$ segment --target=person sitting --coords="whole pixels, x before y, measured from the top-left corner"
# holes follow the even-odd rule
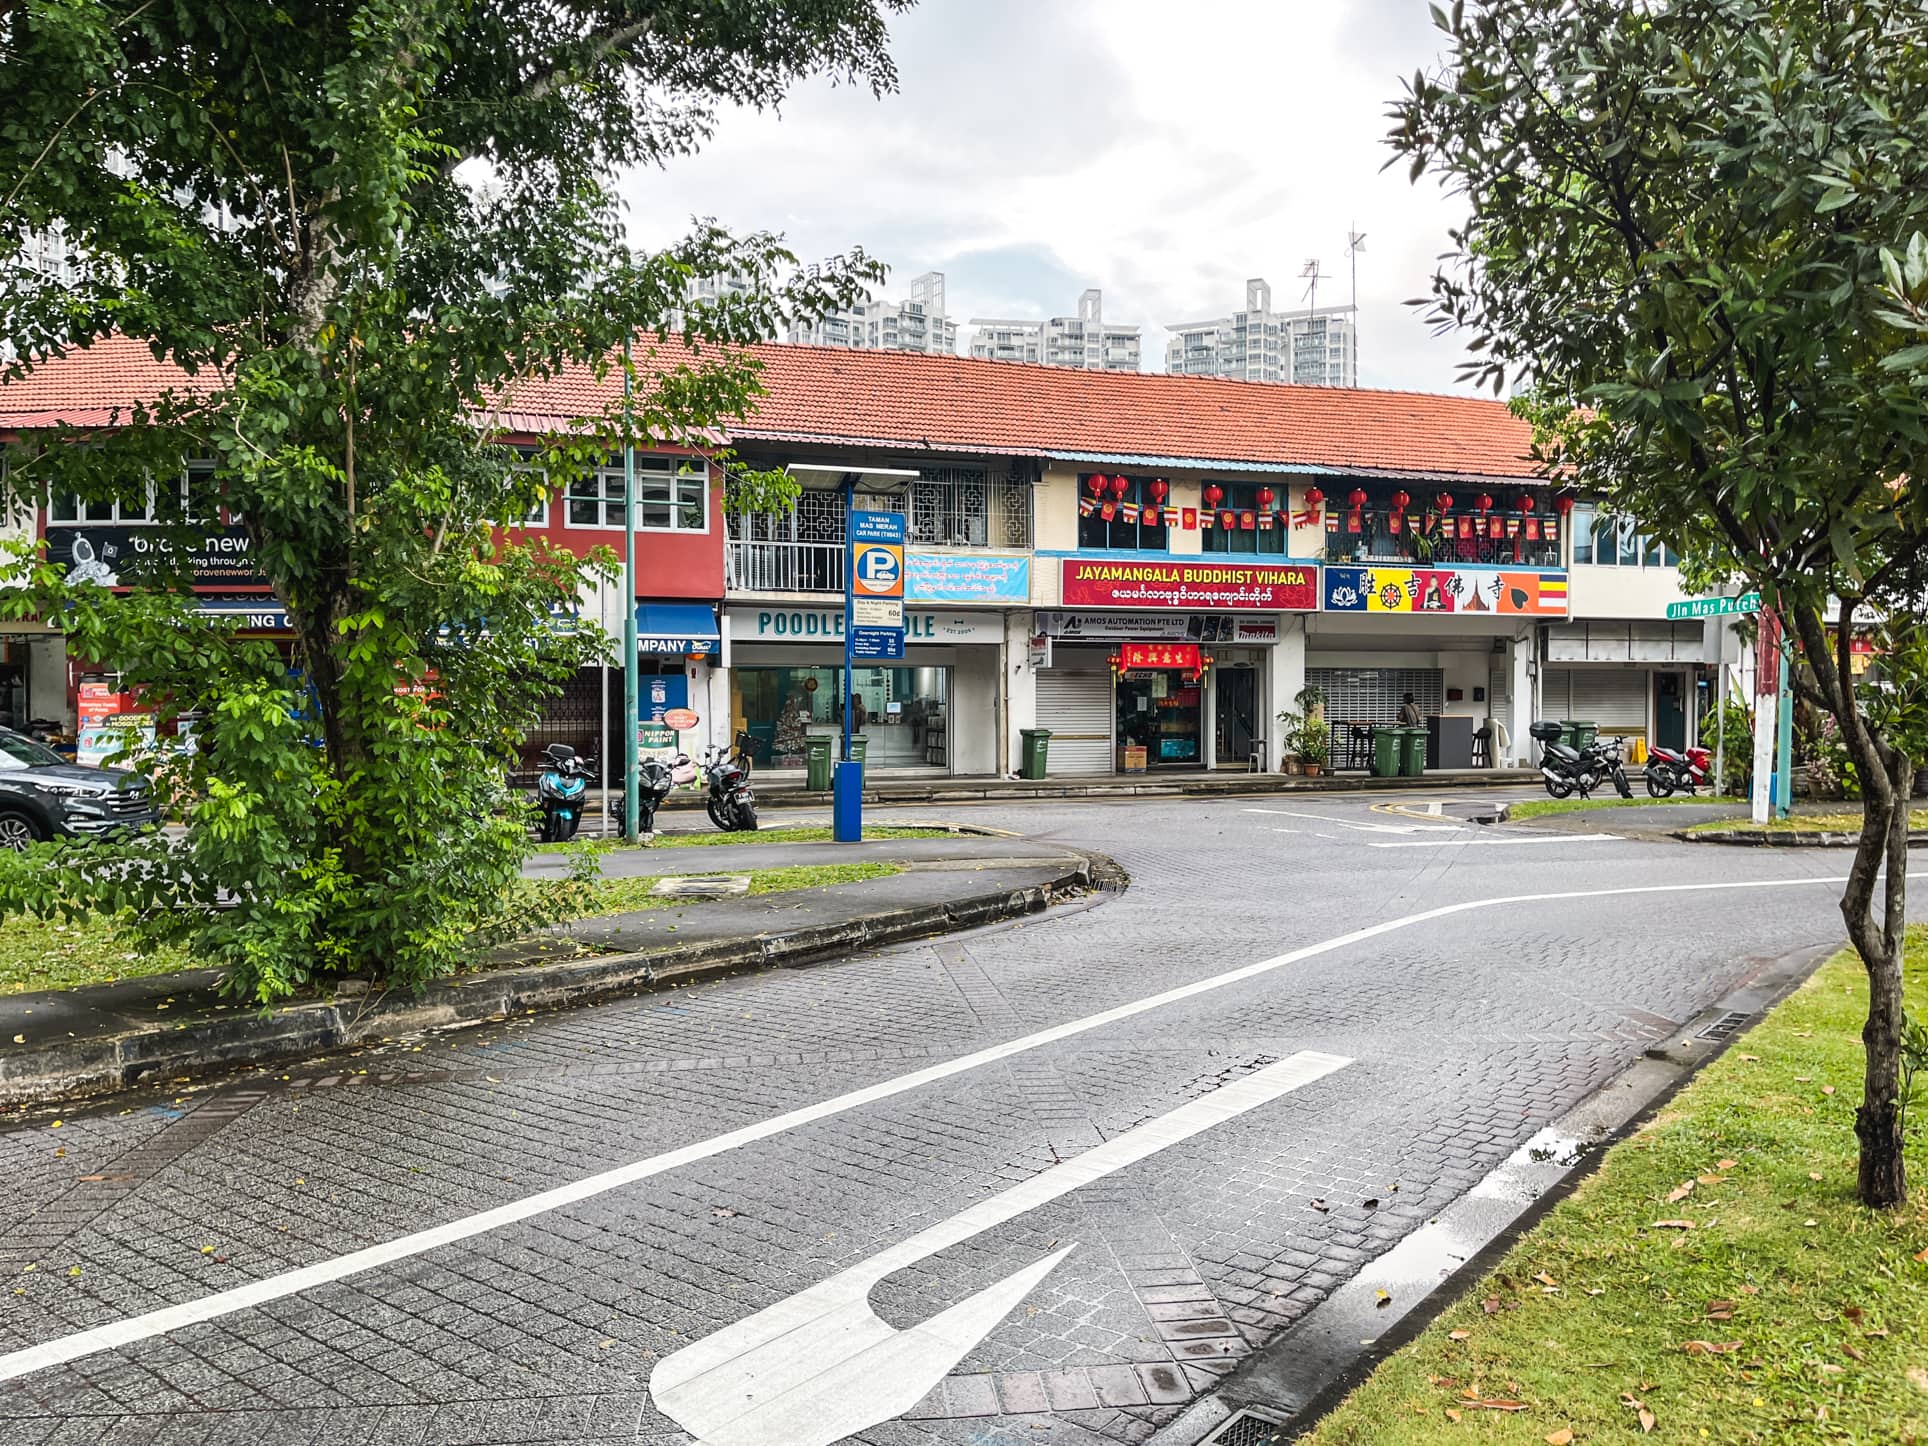
[[[1404,727],[1416,727],[1421,725],[1423,720],[1412,693],[1406,692],[1403,697],[1397,716],[1398,725]]]

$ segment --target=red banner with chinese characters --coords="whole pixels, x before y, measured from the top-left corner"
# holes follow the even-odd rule
[[[1061,602],[1067,608],[1104,608],[1247,609],[1257,611],[1312,611],[1319,606],[1319,568],[1315,565],[1246,564],[1229,562],[1137,562],[1072,558],[1063,560]]]
[[[1120,647],[1120,666],[1123,670],[1148,669],[1181,669],[1191,672],[1200,671],[1201,646],[1194,643],[1122,643]]]

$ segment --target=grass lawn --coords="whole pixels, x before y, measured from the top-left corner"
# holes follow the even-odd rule
[[[828,842],[834,837],[831,827],[777,828],[751,832],[688,831],[656,834],[650,848],[675,848],[746,844],[766,844]],[[951,837],[951,830],[934,827],[880,827],[864,827],[862,837],[866,840]],[[561,852],[573,846],[568,842],[536,845],[537,853]],[[577,842],[596,842],[591,836],[585,834]],[[611,848],[633,847],[613,840]]]
[[[1762,830],[1779,833],[1831,832],[1859,834],[1862,826],[1862,813],[1855,811],[1820,814],[1793,814],[1785,819],[1774,819],[1763,825],[1755,825],[1748,819],[1711,821],[1690,826],[1686,832],[1709,833]],[[1928,830],[1928,810],[1916,809],[1911,812],[1910,825],[1913,830]]]
[[[61,989],[195,968],[195,960],[173,948],[141,954],[130,947],[110,922],[99,920],[70,924],[60,924],[17,916],[0,923],[0,995]]]
[[[173,948],[144,953],[136,952],[110,922],[100,920],[65,925],[16,916],[0,924],[0,995],[73,988],[195,968],[197,960]],[[897,864],[870,862],[754,870],[749,894],[756,895],[870,880],[903,872]],[[604,878],[591,885],[593,904],[581,917],[596,917],[644,909],[701,907],[712,900],[693,897],[666,897],[650,895],[653,878]]]
[[[874,880],[904,872],[900,865],[870,862],[766,869],[751,872],[750,896]],[[660,879],[653,877],[601,879],[591,886],[595,904],[581,917],[596,917],[645,909],[700,907],[715,900],[685,896],[658,896],[649,891]]]
[[[1508,811],[1507,817],[1514,820],[1563,813],[1639,806],[1744,804],[1747,800],[1724,796],[1703,795],[1696,797],[1677,795],[1664,799],[1656,799],[1638,794],[1629,800],[1616,797],[1585,799],[1537,799],[1513,804]]]
[[[1514,1248],[1494,1272],[1376,1372],[1303,1440],[1321,1446],[1414,1446],[1434,1442],[1555,1443],[1641,1440],[1647,1412],[1654,1442],[1928,1442],[1928,1154],[1914,1125],[1912,1204],[1889,1216],[1856,1205],[1853,1111],[1861,1090],[1859,1037],[1866,991],[1858,961],[1843,954],[1689,1084],[1654,1122],[1608,1152],[1600,1168]],[[1928,1008],[1928,931],[1912,939],[1907,978],[1910,1008]]]

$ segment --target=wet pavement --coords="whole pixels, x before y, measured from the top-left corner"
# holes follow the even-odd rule
[[[948,815],[1117,857],[1133,885],[1013,924],[387,1047],[215,1091],[150,1093],[0,1132],[0,1199],[16,1291],[1,1321],[0,1442],[660,1442],[873,1442],[1142,1442],[1341,1292],[1704,1009],[1789,953],[1838,940],[1838,857],[1477,825],[1438,797],[1306,797],[985,803]],[[791,1321],[807,1350],[771,1349],[768,1322]]]

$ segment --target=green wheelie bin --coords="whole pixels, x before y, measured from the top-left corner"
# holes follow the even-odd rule
[[[1022,744],[1021,775],[1026,780],[1041,780],[1046,777],[1048,760],[1048,744],[1053,732],[1047,729],[1021,729]]]
[[[827,792],[831,790],[833,755],[835,740],[828,735],[807,737],[806,745],[807,787],[812,792]]]
[[[1400,775],[1406,777],[1421,777],[1425,771],[1428,730],[1422,727],[1406,727],[1400,729]]]
[[[1403,730],[1392,726],[1379,726],[1374,731],[1373,775],[1379,777],[1398,777],[1401,770],[1402,738]]]

